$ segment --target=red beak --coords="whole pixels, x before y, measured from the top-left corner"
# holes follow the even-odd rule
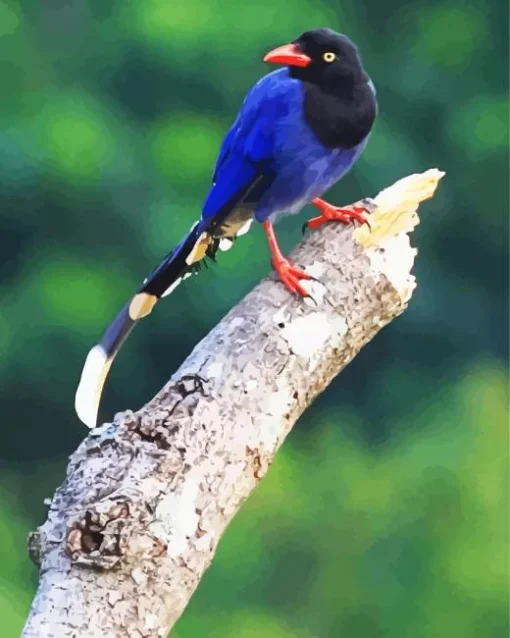
[[[264,58],[264,62],[270,63],[281,64],[298,67],[306,67],[312,62],[311,58],[304,54],[296,44],[287,44],[270,51]]]

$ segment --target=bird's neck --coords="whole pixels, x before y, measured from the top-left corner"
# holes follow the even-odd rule
[[[316,84],[304,83],[304,114],[305,120],[321,143],[328,148],[354,148],[366,138],[370,131],[376,116],[377,109],[375,96],[373,91],[367,83],[346,85],[330,90],[324,89]]]

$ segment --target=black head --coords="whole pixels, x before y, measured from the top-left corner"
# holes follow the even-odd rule
[[[308,31],[304,33],[290,44],[276,49],[265,56],[264,61],[271,63],[280,63],[289,65],[291,76],[325,88],[333,88],[337,86],[349,84],[354,85],[365,84],[369,79],[364,69],[356,47],[349,38],[330,29],[322,28]]]

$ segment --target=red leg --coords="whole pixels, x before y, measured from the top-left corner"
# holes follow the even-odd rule
[[[277,242],[272,223],[266,220],[263,225],[268,241],[269,246],[272,256],[272,264],[279,276],[281,280],[290,292],[299,294],[305,298],[310,295],[299,282],[303,279],[310,280],[314,278],[312,276],[295,267],[287,258],[283,256]]]
[[[362,206],[351,205],[344,207],[337,207],[330,204],[319,198],[315,198],[311,203],[321,211],[321,215],[311,219],[306,223],[307,228],[315,229],[330,221],[336,221],[346,223],[350,223],[353,219],[362,224],[367,223],[370,227],[366,214],[366,209]]]

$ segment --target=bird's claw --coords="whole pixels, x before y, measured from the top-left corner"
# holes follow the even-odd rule
[[[318,281],[313,276],[301,270],[293,265],[288,259],[285,258],[280,261],[272,263],[280,279],[290,292],[293,293],[298,294],[303,297],[310,297],[310,293],[301,285],[300,280],[311,280]]]
[[[343,207],[337,207],[330,205],[320,206],[321,214],[319,216],[311,219],[306,222],[303,227],[303,233],[305,232],[306,228],[315,229],[330,221],[335,221],[345,223],[356,221],[363,225],[364,224],[368,225],[369,229],[372,230],[370,223],[367,216],[367,210],[364,206],[354,205]]]

